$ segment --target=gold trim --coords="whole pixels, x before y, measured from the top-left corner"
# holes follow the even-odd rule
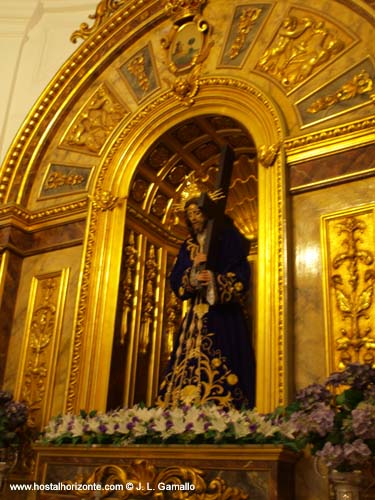
[[[81,463],[85,458],[96,462],[100,456],[112,462],[125,457],[133,459],[142,458],[161,460],[176,460],[177,456],[179,460],[190,461],[202,459],[207,464],[211,466],[224,461],[245,461],[245,467],[252,467],[252,461],[276,462],[280,461],[293,464],[300,458],[298,454],[283,446],[267,445],[240,445],[227,444],[223,445],[205,444],[188,445],[172,444],[168,445],[127,445],[126,447],[106,446],[97,445],[89,448],[85,445],[63,446],[43,446],[37,445],[33,447],[37,455],[37,462],[52,463],[56,460],[61,464],[61,458],[65,458],[67,462]],[[44,480],[45,476],[39,478]]]
[[[70,38],[73,43],[77,42],[79,38],[86,39],[95,33],[115,12],[119,8],[125,4],[125,0],[101,0],[97,6],[94,14],[87,16],[91,19],[94,19],[94,23],[90,28],[86,22],[81,23],[79,30],[74,31]]]
[[[51,417],[51,410],[53,402],[53,393],[57,359],[62,330],[62,324],[69,277],[70,268],[65,268],[59,271],[34,276],[31,281],[30,292],[27,310],[21,355],[20,367],[18,373],[15,391],[15,397],[20,400],[25,400],[29,407],[29,424],[39,429],[48,422]]]
[[[124,28],[130,20],[139,17],[139,26],[152,21],[152,17],[160,19],[166,15],[159,8],[158,0],[152,0],[149,5],[145,6],[144,0],[136,0],[133,4],[123,8],[100,30],[85,43],[81,45],[68,61],[64,65],[51,82],[35,104],[21,126],[0,168],[0,204],[8,202],[10,193],[20,205],[23,199],[25,186],[31,169],[46,143],[44,139],[57,119],[61,119],[63,111],[71,98],[72,88],[77,92],[87,87],[90,78],[101,63],[103,52],[108,57],[127,41],[124,38]],[[17,173],[21,174],[22,182],[16,193],[11,193],[11,187]],[[27,150],[31,151],[27,156]],[[48,119],[47,125],[44,123]],[[17,171],[22,168],[22,172]]]
[[[290,139],[284,140],[284,146],[287,157],[287,163],[290,165],[305,161],[311,158],[315,158],[347,150],[366,145],[373,145],[375,141],[375,117],[355,121],[341,126],[333,127]]]
[[[97,210],[91,210],[90,207],[87,215],[89,222],[86,229],[85,242],[83,250],[84,260],[83,258],[78,287],[80,291],[75,316],[74,324],[75,326],[72,338],[72,343],[70,359],[68,370],[69,378],[66,387],[64,408],[67,413],[71,413],[75,411],[74,401],[76,400],[78,394],[80,377],[80,372],[79,367],[82,348],[84,339],[83,334],[89,291],[89,281],[92,258],[95,240],[87,237],[95,230],[97,219]]]
[[[95,168],[95,165],[81,165],[77,163],[69,163],[62,161],[50,161],[46,169],[41,182],[40,185],[37,197],[37,201],[55,199],[57,198],[68,197],[88,192],[91,183]],[[77,168],[89,171],[86,183],[84,188],[79,189],[56,194],[55,189],[59,187],[62,183],[70,185],[78,184],[80,180],[73,176],[70,179],[69,176],[60,175],[60,177],[56,176],[55,184],[51,182],[51,194],[42,194],[43,189],[45,189],[45,185],[49,176],[51,175],[51,167],[54,165],[71,169]]]
[[[80,482],[83,486],[82,490],[73,490],[74,495],[82,498],[87,497],[87,485],[99,484],[105,489],[109,488],[109,491],[121,491],[120,496],[122,500],[133,498],[156,497],[161,500],[170,498],[170,491],[182,491],[182,493],[172,494],[182,498],[191,492],[194,497],[195,491],[199,492],[199,498],[203,500],[221,500],[226,497],[235,500],[246,500],[249,496],[241,488],[229,486],[222,477],[218,476],[206,483],[204,471],[195,467],[182,466],[176,465],[167,467],[160,470],[151,462],[147,460],[138,459],[133,461],[128,466],[106,465],[97,467],[92,474],[85,478],[80,478]],[[63,482],[68,485],[75,485],[76,481],[69,480]]]
[[[308,191],[342,183],[365,178],[370,177],[375,175],[375,168],[371,168],[369,169],[359,171],[361,172],[337,176],[323,180],[301,185],[290,189],[290,193],[294,194]]]
[[[115,296],[119,287],[122,239],[117,228],[124,228],[127,207],[125,203],[110,211],[102,212],[94,209],[88,216],[90,221],[86,235],[86,253],[75,326],[72,374],[66,407],[70,411],[85,407],[105,408],[108,376],[111,341],[107,334],[113,330],[115,312],[113,302],[109,304],[109,297]],[[220,78],[205,78],[201,80],[201,90],[194,105],[188,109],[178,106],[172,92],[166,92],[137,113],[119,132],[98,174],[94,194],[111,187],[112,196],[127,197],[130,186],[130,182],[145,150],[149,148],[162,133],[181,121],[190,117],[215,111],[219,105],[222,112],[229,114],[247,127],[257,143],[267,146],[281,142],[283,135],[282,125],[273,105],[259,90],[242,81],[224,77]],[[286,258],[284,254],[286,244],[285,219],[285,178],[284,155],[278,155],[273,168],[260,168],[259,185],[260,208],[259,213],[259,252],[266,258],[259,260],[258,305],[264,314],[258,316],[257,332],[258,390],[257,407],[262,410],[270,411],[276,406],[287,401],[289,392],[288,339],[286,330],[288,310],[285,292]],[[129,394],[126,402],[131,403],[133,395]],[[105,330],[107,337],[93,332],[100,332]],[[82,378],[77,392],[78,377]],[[266,379],[271,381],[269,385],[262,383]],[[97,343],[94,349],[93,337]]]
[[[0,304],[2,303],[6,278],[9,262],[9,251],[5,250],[1,247],[0,248]]]
[[[324,273],[323,278],[323,294],[325,306],[327,373],[334,371],[341,370],[351,362],[365,362],[375,365],[375,342],[371,326],[374,322],[375,312],[373,299],[374,291],[375,274],[373,267],[375,256],[373,251],[375,230],[375,204],[360,207],[321,216],[321,236],[322,256]]]
[[[13,204],[0,207],[0,218],[11,217],[15,217],[27,224],[33,223],[35,221],[43,220],[44,223],[51,219],[55,218],[57,216],[69,214],[69,212],[74,213],[86,211],[88,203],[87,198],[72,203],[43,209],[39,211],[31,211]]]

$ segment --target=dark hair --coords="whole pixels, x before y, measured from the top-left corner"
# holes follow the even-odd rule
[[[187,215],[187,211],[188,207],[194,204],[198,206],[199,197],[195,197],[186,201],[185,205],[184,206],[184,216],[185,222],[188,228],[189,232],[191,236],[195,237],[195,232],[194,232],[192,224]],[[202,212],[205,215],[203,210],[199,207],[198,207]]]

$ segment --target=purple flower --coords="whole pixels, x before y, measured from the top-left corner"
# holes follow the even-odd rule
[[[350,465],[356,465],[365,463],[371,456],[371,452],[368,446],[361,439],[357,439],[352,443],[345,443],[343,447],[344,455],[345,459],[347,460]]]
[[[291,415],[290,422],[294,425],[296,429],[302,436],[306,436],[310,433],[316,433],[323,437],[333,429],[335,413],[332,408],[322,403],[316,403],[314,409],[311,411],[300,411],[296,412]]]
[[[335,387],[342,385],[348,385],[355,389],[362,390],[375,384],[375,371],[370,364],[353,363],[353,364],[348,365],[344,371],[332,373],[327,380],[327,385],[331,385]]]
[[[308,409],[312,407],[317,403],[326,403],[332,400],[332,395],[330,391],[324,386],[320,384],[312,384],[299,391],[296,396],[296,401],[298,401],[303,409]]]
[[[315,454],[319,457],[325,462],[327,466],[335,469],[342,465],[345,459],[343,447],[340,445],[334,445],[330,442],[326,442],[322,449]]]
[[[4,405],[11,401],[12,401],[13,397],[11,393],[7,391],[0,391],[0,405]]]
[[[356,436],[365,439],[375,439],[375,406],[368,404],[364,403],[359,407],[355,408],[352,412],[352,427],[354,432]]]
[[[8,423],[11,428],[14,429],[26,423],[28,416],[28,411],[27,407],[24,403],[13,401],[9,401],[5,406],[5,415],[8,420]]]

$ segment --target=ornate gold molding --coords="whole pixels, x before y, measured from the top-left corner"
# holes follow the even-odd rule
[[[237,28],[237,32],[233,41],[230,48],[229,55],[230,59],[234,59],[237,57],[244,46],[247,36],[254,24],[257,20],[262,12],[262,9],[256,7],[250,8],[246,6],[242,10]]]
[[[186,498],[192,496],[198,500],[221,500],[225,499],[238,500],[246,500],[248,496],[245,491],[238,487],[228,486],[226,482],[222,477],[218,476],[208,482],[204,479],[205,473],[201,470],[194,467],[182,466],[173,466],[165,468],[159,471],[152,462],[140,459],[133,461],[127,468],[114,465],[106,465],[98,467],[90,476],[85,479],[81,477],[77,478],[78,482],[83,485],[101,484],[108,491],[116,491],[116,498],[123,500],[131,498],[156,498],[163,500],[171,497],[171,490],[173,498]],[[87,496],[86,487],[81,490],[73,490],[75,495],[82,498]],[[73,485],[76,481],[65,481],[65,484]]]
[[[375,102],[375,94],[369,94],[374,90],[374,85],[371,77],[366,70],[361,70],[360,73],[355,75],[332,94],[327,95],[319,98],[315,101],[307,108],[307,112],[314,114],[322,110],[324,110],[340,102],[347,101],[356,97],[356,96],[368,93]]]
[[[56,370],[56,364],[61,334],[63,312],[66,297],[69,273],[69,268],[56,272],[33,277],[30,292],[21,362],[16,389],[16,393],[19,398],[27,402],[29,409],[29,425],[39,429],[50,419],[54,378]]]
[[[282,155],[277,155],[273,168],[263,168],[260,183],[262,196],[260,221],[263,227],[260,237],[262,251],[271,251],[273,257],[270,261],[259,266],[263,276],[259,301],[266,308],[272,294],[273,314],[261,315],[259,332],[271,332],[273,349],[272,360],[272,390],[264,391],[260,388],[260,406],[267,411],[272,409],[275,405],[286,402],[289,389],[284,361],[287,357],[287,344],[285,316],[286,311],[284,255],[285,243],[283,205],[281,201],[284,195],[284,172]],[[98,310],[98,304],[106,302],[107,291],[100,289],[98,297],[94,299],[89,292],[89,284],[98,279],[98,271],[103,272],[103,263],[114,259],[117,265],[122,254],[112,234],[112,224],[125,223],[125,213],[122,209],[109,211],[103,216],[100,210],[92,210],[89,215],[90,221],[87,231],[86,252],[74,333],[74,350],[72,364],[72,372],[66,404],[66,411],[77,411],[81,406],[89,403],[101,409],[103,404],[102,395],[94,396],[91,384],[97,384],[98,364],[94,367],[95,375],[89,381],[83,371],[83,361],[90,355],[85,352],[86,337],[90,349],[97,319],[111,325],[112,317],[108,312]],[[221,77],[200,78],[201,91],[196,99],[201,111],[205,105],[211,110],[213,95],[223,102],[223,96],[228,95],[228,113],[232,110],[237,119],[246,121],[247,114],[238,111],[238,103],[245,103],[255,116],[262,111],[267,118],[266,123],[255,120],[251,121],[254,133],[259,142],[266,144],[268,140],[275,144],[282,141],[284,132],[282,124],[274,106],[257,88],[237,79]],[[122,127],[100,167],[93,196],[102,191],[105,186],[113,185],[113,176],[125,175],[119,171],[119,164],[128,169],[128,176],[134,175],[134,162],[126,167],[121,158],[121,152],[130,140],[134,151],[134,161],[140,161],[144,147],[145,133],[139,131],[148,130],[150,126],[150,117],[174,116],[182,111],[176,106],[174,92],[170,91],[159,95],[148,105],[139,109]],[[145,222],[129,201],[126,208],[133,219],[137,230],[146,222],[149,231],[153,220]],[[260,355],[261,362],[269,373],[269,351],[265,344]],[[113,273],[109,284],[104,276],[100,277],[113,294],[118,284]],[[269,205],[274,207],[272,220],[269,219]],[[158,120],[153,118],[152,123],[155,130]],[[107,246],[101,241],[102,237],[106,238]],[[79,379],[84,379],[84,384],[78,384]],[[102,235],[98,240],[98,234]]]
[[[77,42],[79,38],[86,39],[96,32],[103,23],[118,9],[125,4],[125,0],[101,0],[97,6],[96,10],[94,14],[87,17],[94,20],[94,24],[90,27],[86,22],[82,23],[81,24],[79,29],[73,32],[70,39],[73,43]]]
[[[372,326],[375,320],[374,288],[375,274],[373,245],[375,234],[375,210],[372,206],[356,211],[324,217],[323,226],[324,244],[323,253],[327,267],[325,276],[328,312],[327,312],[329,343],[329,367],[331,371],[345,368],[347,364],[354,362],[366,362],[375,365],[375,338]]]
[[[29,225],[41,222],[54,221],[62,216],[65,220],[68,215],[73,215],[86,212],[88,205],[88,200],[86,197],[85,199],[71,203],[44,209],[39,211],[30,211],[17,205],[11,204],[0,207],[0,219],[13,218],[18,220],[25,225]]]
[[[120,198],[117,196],[112,195],[109,191],[105,190],[101,191],[102,190],[97,190],[93,196],[90,195],[89,197],[91,200],[94,208],[104,212],[108,210],[113,210],[117,206],[121,205],[124,201],[124,198]]]
[[[269,146],[261,145],[259,149],[258,156],[259,161],[263,166],[267,168],[273,166],[275,162],[281,146],[281,143],[277,143]]]
[[[122,281],[123,294],[122,307],[122,317],[120,337],[120,342],[123,346],[125,342],[125,338],[128,332],[128,321],[132,308],[134,298],[135,284],[135,276],[137,260],[137,249],[136,245],[135,234],[133,230],[131,230],[124,247],[124,264],[125,274]]]
[[[275,38],[259,60],[257,64],[257,69],[267,74],[278,81],[287,91],[291,91],[298,85],[313,75],[323,66],[330,62],[352,42],[348,35],[331,22],[315,13],[294,9],[282,22]]]
[[[86,242],[85,255],[81,275],[80,292],[76,318],[72,351],[69,370],[69,381],[65,405],[65,412],[70,413],[76,411],[75,405],[78,395],[81,361],[84,328],[86,320],[89,294],[90,275],[95,245],[95,240],[94,236],[97,225],[98,215],[98,210],[93,210],[89,219],[89,223],[87,233],[89,236]]]
[[[156,15],[161,16],[161,8],[157,0],[150,2],[147,12],[145,9],[145,0],[136,0],[125,8],[118,9],[103,29],[98,29],[90,35],[90,40],[80,46],[64,65],[40,97],[25,120],[15,138],[0,169],[0,204],[10,201],[10,196],[19,202],[23,199],[25,183],[28,179],[28,175],[34,163],[29,161],[32,154],[36,162],[41,150],[45,147],[46,141],[40,141],[41,136],[46,132],[46,123],[54,122],[61,114],[67,102],[71,100],[72,89],[79,93],[87,84],[88,79],[92,73],[91,68],[92,64],[96,64],[103,58],[103,54],[109,54],[118,40],[123,40],[128,24],[132,21],[139,25],[147,16]],[[12,192],[12,186],[16,173],[22,178],[21,186],[18,186],[17,192]],[[115,0],[105,0],[115,5],[120,4]]]
[[[296,163],[306,160],[313,157],[317,157],[339,151],[349,149],[363,145],[372,144],[375,142],[375,117],[358,120],[341,126],[329,128],[301,136],[285,140],[283,144],[287,155],[289,164]]]
[[[87,100],[87,101],[70,126],[61,143],[60,146],[68,149],[77,150],[83,153],[99,155],[102,148],[111,134],[126,115],[127,111],[110,89],[105,84],[101,84]]]

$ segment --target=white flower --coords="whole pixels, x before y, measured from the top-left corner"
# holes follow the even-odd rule
[[[75,437],[82,436],[84,432],[83,432],[85,421],[80,418],[75,418],[72,423],[71,428],[71,432],[73,437]]]

